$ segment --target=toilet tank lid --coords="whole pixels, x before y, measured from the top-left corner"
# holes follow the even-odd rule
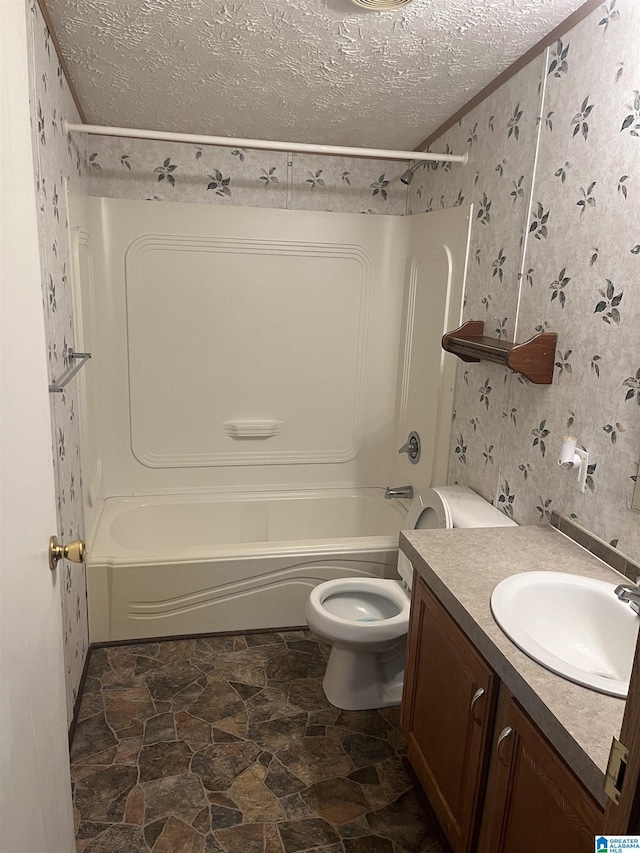
[[[410,505],[405,523],[406,529],[411,530],[416,528],[421,521],[420,529],[449,529],[452,525],[448,504],[435,489],[428,489],[418,493]]]
[[[448,506],[454,528],[472,528],[518,526],[515,522],[469,487],[455,485],[435,488]]]

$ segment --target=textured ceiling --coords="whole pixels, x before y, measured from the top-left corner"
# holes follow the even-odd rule
[[[379,13],[361,9],[348,0],[84,0],[46,0],[52,21],[88,122],[93,123],[210,134],[362,146],[412,149],[494,78],[582,4],[580,0],[420,0],[399,10]]]

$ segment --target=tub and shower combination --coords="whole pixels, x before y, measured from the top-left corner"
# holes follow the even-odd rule
[[[92,643],[303,625],[305,604],[312,588],[320,582],[347,576],[394,577],[406,504],[384,498],[384,486],[411,483],[418,489],[446,481],[455,366],[439,345],[444,330],[459,325],[471,210],[463,207],[413,216],[378,216],[94,198],[70,203],[75,238],[73,280],[82,322],[75,341],[94,356],[78,380],[82,387],[83,471],[87,499],[89,620]],[[415,466],[397,451],[414,428],[422,435],[422,455]]]

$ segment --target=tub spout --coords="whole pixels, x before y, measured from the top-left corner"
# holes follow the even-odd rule
[[[413,499],[413,488],[410,484],[406,486],[398,487],[386,487],[384,498],[388,499],[399,498]]]

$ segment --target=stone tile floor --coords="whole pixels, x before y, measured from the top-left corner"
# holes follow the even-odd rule
[[[448,848],[433,814],[418,797],[401,759],[405,750],[397,709],[345,713],[328,704],[321,685],[329,649],[304,630],[143,643],[93,650],[71,755],[77,852],[92,853],[322,853],[444,853]]]

